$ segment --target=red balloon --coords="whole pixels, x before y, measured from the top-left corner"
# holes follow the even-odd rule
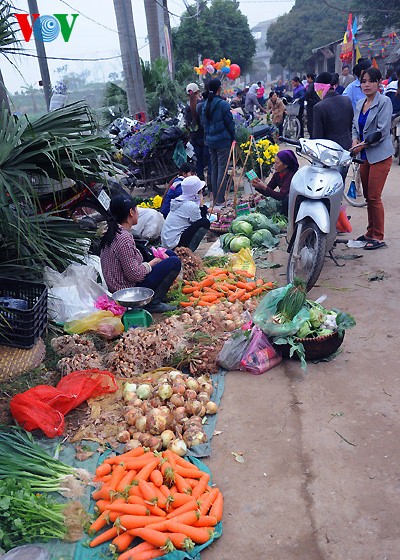
[[[230,69],[230,73],[226,76],[231,79],[235,79],[239,77],[241,72],[241,71],[240,67],[236,64],[231,64]]]

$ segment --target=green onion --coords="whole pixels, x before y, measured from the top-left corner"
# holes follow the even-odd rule
[[[56,492],[69,497],[77,497],[83,493],[83,486],[89,483],[91,477],[89,473],[83,469],[77,469],[54,458],[39,446],[34,440],[32,434],[19,427],[11,426],[0,426],[0,479],[11,478],[28,481],[33,492]]]

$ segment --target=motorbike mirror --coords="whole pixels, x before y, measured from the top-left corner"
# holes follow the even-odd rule
[[[376,131],[367,135],[364,141],[365,144],[370,145],[376,143],[380,141],[382,137],[382,133],[380,131]]]

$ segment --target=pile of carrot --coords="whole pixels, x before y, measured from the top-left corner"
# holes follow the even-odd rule
[[[223,496],[218,488],[210,486],[210,475],[168,449],[161,453],[148,451],[147,448],[139,447],[124,454],[106,459],[96,470],[95,481],[102,482],[101,487],[92,494],[98,516],[89,529],[89,535],[99,534],[90,541],[89,546],[94,547],[110,541],[110,551],[121,553],[117,560],[149,560],[162,556],[175,549],[191,550],[197,544],[207,543],[213,536],[215,527],[222,517],[223,507]],[[141,542],[134,540],[140,538]]]
[[[227,301],[234,303],[237,301],[244,302],[253,297],[259,296],[264,292],[270,290],[276,286],[273,282],[266,282],[262,279],[255,279],[254,276],[246,271],[232,271],[222,268],[207,269],[208,275],[199,282],[193,281],[186,281],[181,292],[188,297],[188,301],[180,301],[181,307],[211,306],[222,301]]]

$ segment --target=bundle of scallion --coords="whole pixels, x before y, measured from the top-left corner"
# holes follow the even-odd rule
[[[34,441],[32,434],[19,427],[13,426],[0,426],[0,479],[10,478],[27,481],[33,492],[58,492],[64,496],[74,498],[79,497],[83,492],[84,486],[90,482],[91,476],[85,469],[78,469],[66,464],[51,456]]]

